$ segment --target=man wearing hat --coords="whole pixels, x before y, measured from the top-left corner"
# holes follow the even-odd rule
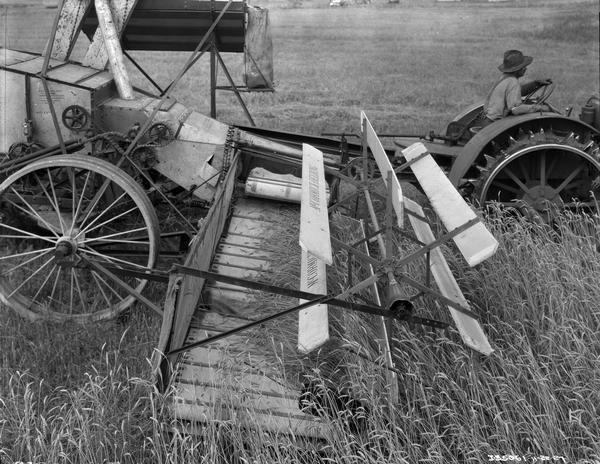
[[[484,126],[492,122],[505,117],[511,114],[516,115],[549,110],[546,105],[530,104],[523,104],[521,96],[526,95],[536,90],[542,86],[552,83],[549,79],[535,81],[521,85],[518,79],[526,73],[527,67],[533,61],[532,57],[523,55],[522,51],[516,50],[509,50],[504,53],[503,63],[498,68],[503,74],[501,78],[494,84],[486,99],[484,106]]]

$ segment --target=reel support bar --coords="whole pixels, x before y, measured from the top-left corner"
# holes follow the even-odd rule
[[[287,309],[283,311],[230,330],[181,347],[171,351],[166,354],[167,357],[173,356],[191,349],[209,344],[243,331],[270,321],[320,303],[330,302],[334,297],[330,295],[324,295],[301,304]]]
[[[376,282],[377,276],[373,276],[364,280],[353,287],[336,296],[332,295],[316,295],[305,292],[295,292],[314,296],[311,300],[263,318],[193,343],[168,352],[165,356],[169,357],[194,348],[206,345],[259,325],[279,318],[317,304],[327,303],[329,304],[348,303],[339,299],[344,298],[369,286]],[[407,317],[374,307],[374,310],[364,311],[370,313],[407,322],[419,323],[437,328],[446,328],[448,325],[446,323],[425,318],[415,317]],[[184,267],[176,264],[174,267],[178,272],[193,274],[202,277],[201,273],[208,276],[203,278],[210,279],[209,274],[220,279],[225,276],[217,275],[213,273]],[[352,309],[362,311],[362,308],[371,308],[367,305],[353,305]],[[249,281],[247,282],[251,284],[256,284]],[[242,279],[232,279],[235,280],[244,280]]]
[[[323,295],[271,285],[240,278],[227,276],[203,270],[186,267],[181,265],[175,264],[171,269],[170,273],[180,273],[202,278],[213,281],[242,286],[254,290],[263,291],[293,298],[308,300],[312,300]],[[340,297],[351,294],[347,291],[336,297],[330,297],[329,304],[370,314],[379,315],[386,315],[385,311],[379,306],[359,304],[342,300]],[[353,288],[353,293],[360,290],[360,288],[356,289],[359,285],[364,284],[365,280]],[[368,285],[372,284],[369,280]]]
[[[433,290],[429,287],[425,285],[418,282],[404,274],[399,274],[397,278],[404,281],[410,285],[433,297],[458,311],[475,319],[479,319],[479,316],[469,309],[446,297],[440,293]]]

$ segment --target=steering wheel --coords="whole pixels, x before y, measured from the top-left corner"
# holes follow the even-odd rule
[[[535,104],[539,105],[544,103],[550,96],[553,92],[555,88],[555,85],[552,81],[551,83],[545,84],[533,91],[526,95],[522,97],[523,104]]]

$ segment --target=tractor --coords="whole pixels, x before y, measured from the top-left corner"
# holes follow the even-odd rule
[[[553,210],[565,208],[582,211],[590,211],[596,207],[594,194],[600,186],[600,99],[593,95],[582,107],[578,118],[571,117],[572,108],[568,108],[564,115],[547,102],[553,92],[555,84],[550,82],[522,98],[526,104],[546,104],[551,111],[506,117],[483,128],[476,125],[479,116],[483,110],[483,103],[474,104],[456,116],[447,126],[444,134],[437,135],[432,132],[421,139],[440,165],[444,166],[452,183],[477,205],[485,205],[493,202],[512,209],[532,219],[547,221]],[[408,146],[416,140],[410,137],[400,137],[394,141],[400,147]]]

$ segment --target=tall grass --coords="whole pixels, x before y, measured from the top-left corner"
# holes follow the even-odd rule
[[[170,394],[158,395],[149,380],[149,366],[139,358],[135,374],[129,370],[134,364],[125,347],[102,351],[101,361],[69,387],[44,387],[45,380],[5,367],[0,406],[0,459],[58,463],[155,462],[165,463],[220,462],[441,463],[488,462],[488,455],[518,455],[522,457],[559,456],[570,462],[585,459],[600,459],[600,286],[600,256],[597,249],[598,218],[564,214],[557,218],[554,228],[538,226],[497,212],[487,220],[500,245],[497,255],[475,269],[468,269],[458,256],[451,254],[451,263],[464,291],[477,311],[496,352],[485,358],[466,349],[453,329],[442,332],[395,324],[394,352],[401,400],[390,409],[384,390],[385,374],[374,352],[364,351],[362,356],[345,356],[353,391],[359,392],[368,414],[359,428],[348,428],[343,418],[334,422],[329,441],[304,443],[290,436],[242,430],[236,421],[215,421],[191,435],[180,432],[186,426],[169,420],[166,409]],[[353,348],[371,346],[371,336],[361,315],[349,315],[347,321],[354,329],[345,344]],[[417,308],[418,313],[445,319],[446,311],[434,306]],[[30,351],[21,364],[35,363],[36,352]],[[39,351],[53,349],[47,340],[39,340]],[[6,327],[1,342],[6,346]]]

